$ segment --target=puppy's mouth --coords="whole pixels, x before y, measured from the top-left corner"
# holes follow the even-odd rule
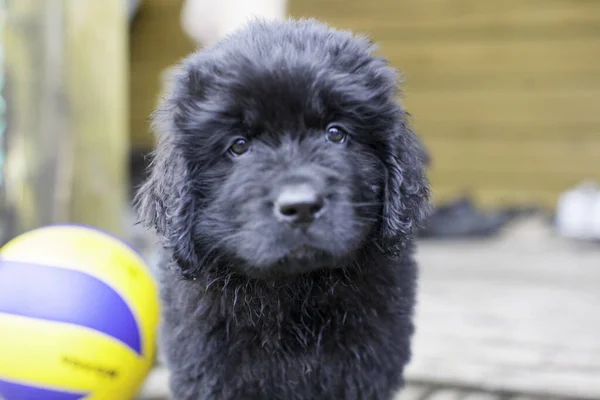
[[[315,253],[323,253],[323,251],[321,250],[315,249],[314,247],[307,245],[301,245],[296,248],[291,250],[286,257],[291,258],[299,258],[297,259],[309,258],[314,257]]]
[[[331,269],[335,269],[339,262],[331,253],[319,248],[304,244],[300,245],[285,253],[279,258],[268,265],[263,265],[261,268],[253,269],[252,274],[258,276],[263,277],[272,276],[289,276],[312,272],[316,270]]]
[[[302,245],[293,249],[278,260],[276,264],[281,267],[285,267],[289,269],[295,269],[302,265],[306,265],[305,269],[311,269],[322,268],[334,263],[332,255],[326,251],[309,245]]]

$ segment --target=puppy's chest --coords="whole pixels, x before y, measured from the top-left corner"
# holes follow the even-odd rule
[[[277,375],[278,365],[282,363],[293,370],[295,374],[310,375],[319,371],[325,365],[375,363],[380,363],[390,349],[388,334],[398,332],[398,321],[387,318],[383,320],[372,314],[368,315],[362,310],[329,310],[325,309],[305,310],[301,313],[295,312],[286,313],[278,319],[265,316],[253,326],[241,326],[232,321],[227,324],[222,325],[221,340],[213,336],[209,339],[218,344],[220,355],[227,354],[229,361],[233,361],[236,365],[256,365],[258,360],[268,369],[276,369],[268,373]]]
[[[282,311],[275,309],[271,310],[267,309],[257,312],[253,310],[238,311],[235,315],[225,316],[221,322],[218,329],[212,329],[207,334],[207,339],[221,343],[230,349],[239,348],[246,350],[252,349],[259,353],[274,354],[283,353],[287,354],[298,352],[304,353],[311,352],[318,354],[333,351],[342,344],[348,345],[355,341],[359,341],[368,333],[364,326],[357,324],[357,316],[355,312],[332,310],[326,307],[320,309],[316,307],[304,307],[299,309]]]
[[[304,393],[301,399],[317,398],[330,399],[353,398],[371,398],[374,382],[388,377],[384,366],[393,365],[396,374],[403,366],[397,356],[406,350],[394,347],[402,342],[390,344],[376,332],[369,330],[374,327],[368,323],[359,327],[354,316],[346,315],[324,321],[317,313],[312,319],[307,315],[275,321],[266,320],[253,326],[223,325],[218,329],[213,329],[205,337],[209,344],[200,363],[211,366],[209,374],[217,380],[222,380],[225,387],[239,388],[242,392],[249,388],[260,387],[260,395],[251,398],[294,399],[293,393]],[[347,389],[356,394],[347,395]],[[363,396],[357,393],[370,393]]]
[[[213,345],[208,347],[221,348],[230,354],[237,352],[248,357],[265,356],[282,357],[295,354],[310,355],[321,357],[331,353],[350,352],[363,346],[372,346],[385,339],[378,336],[381,332],[393,333],[404,320],[400,307],[394,307],[390,298],[378,299],[377,292],[371,292],[369,296],[363,296],[361,292],[348,289],[348,293],[341,292],[316,293],[292,296],[273,296],[268,301],[262,296],[244,296],[232,301],[220,303],[221,307],[207,307],[196,327],[200,326],[205,340]],[[215,304],[214,298],[205,298],[208,304]]]

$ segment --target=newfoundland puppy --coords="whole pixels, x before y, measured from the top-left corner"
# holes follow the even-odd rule
[[[167,256],[161,279],[163,310],[161,340],[171,377],[171,389],[175,400],[242,400],[391,399],[402,384],[403,367],[409,361],[417,271],[413,256],[414,227],[428,214],[429,192],[424,170],[425,152],[408,125],[406,112],[397,103],[397,74],[384,58],[375,55],[372,41],[312,20],[293,20],[282,22],[253,22],[218,43],[186,58],[175,72],[167,95],[152,118],[159,137],[146,182],[140,187],[136,201],[142,221],[157,231]]]

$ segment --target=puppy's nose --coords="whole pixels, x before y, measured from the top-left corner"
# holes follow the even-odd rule
[[[281,191],[275,203],[275,212],[280,220],[293,224],[302,226],[306,226],[313,222],[323,208],[324,204],[324,199],[310,184],[296,184],[287,186]]]

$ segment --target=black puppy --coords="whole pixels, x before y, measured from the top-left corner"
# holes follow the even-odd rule
[[[403,368],[409,359],[417,271],[413,258],[413,228],[427,214],[429,194],[424,168],[425,153],[409,128],[404,110],[396,103],[397,75],[384,59],[374,56],[371,41],[311,20],[279,22],[255,22],[213,46],[183,60],[168,94],[153,117],[160,135],[148,179],[137,194],[137,204],[144,222],[157,229],[170,258],[162,280],[163,319],[162,340],[172,377],[171,387],[175,400],[284,399],[390,399],[402,385]]]

